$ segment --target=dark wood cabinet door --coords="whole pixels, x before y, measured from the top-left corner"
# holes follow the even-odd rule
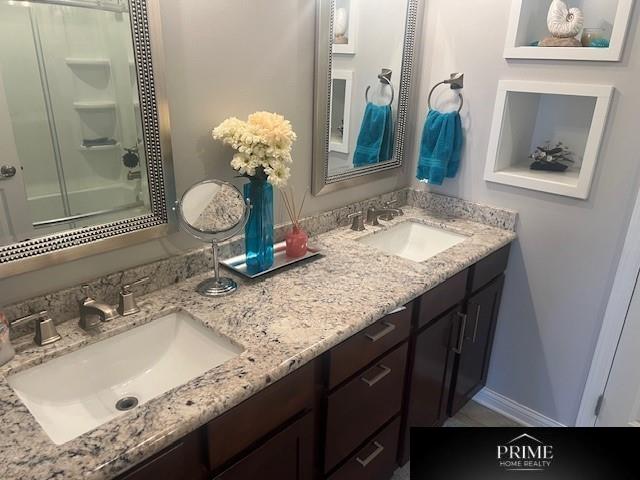
[[[197,431],[188,435],[178,442],[141,464],[118,477],[118,480],[155,480],[159,479],[174,480],[204,480],[208,471],[205,466],[201,432]]]
[[[461,351],[457,357],[449,413],[452,417],[485,385],[488,371],[491,352],[504,281],[504,275],[502,275],[470,298],[467,304],[467,317],[462,334],[464,335]]]
[[[218,480],[276,479],[281,480],[313,480],[313,414],[309,413],[279,433],[228,469],[214,478]]]
[[[409,440],[411,427],[429,427],[440,426],[446,418],[446,411],[453,368],[455,335],[461,323],[461,308],[458,307],[449,312],[418,334],[413,347],[413,368],[407,394],[408,399],[402,434],[399,456],[399,462],[402,466],[409,460],[410,450]]]

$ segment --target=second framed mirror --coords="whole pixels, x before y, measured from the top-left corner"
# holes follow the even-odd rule
[[[316,33],[316,71],[314,141],[313,194],[318,195],[366,181],[368,175],[400,167],[404,159],[407,120],[414,60],[417,18],[420,0],[317,0],[318,27]]]

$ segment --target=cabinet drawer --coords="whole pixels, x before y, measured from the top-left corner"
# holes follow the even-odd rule
[[[509,244],[480,261],[474,266],[473,271],[471,285],[471,292],[475,292],[486,285],[505,271],[507,267],[511,245]]]
[[[400,419],[397,419],[373,437],[339,469],[334,474],[329,477],[329,480],[389,480],[397,467],[396,460],[397,449],[400,425]]]
[[[209,467],[213,471],[289,420],[305,410],[313,409],[315,382],[315,362],[312,362],[287,376],[211,422],[206,427],[208,445]]]
[[[386,316],[371,326],[332,349],[329,354],[330,361],[329,374],[329,388],[332,389],[401,342],[408,338],[410,331],[413,302],[397,312]]]
[[[441,284],[426,293],[421,297],[418,324],[418,329],[423,327],[459,303],[465,298],[469,271],[467,269],[457,274]]]
[[[215,480],[241,480],[256,479],[301,480],[311,480],[313,476],[313,415],[309,413],[288,427],[221,474],[215,477]]]
[[[203,446],[201,440],[201,431],[197,430],[155,456],[121,475],[117,480],[155,480],[160,478],[168,480],[201,480],[206,478],[206,468],[204,464]]]
[[[405,343],[384,357],[332,394],[328,397],[325,455],[325,472],[327,472],[348,456],[361,444],[401,410],[408,345]]]

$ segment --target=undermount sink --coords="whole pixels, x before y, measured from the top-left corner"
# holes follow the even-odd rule
[[[55,444],[60,445],[109,421],[123,413],[197,377],[242,353],[243,348],[220,336],[186,313],[176,312],[149,323],[9,377],[7,381]]]
[[[362,243],[377,248],[387,253],[417,262],[425,261],[446,250],[465,241],[468,237],[430,226],[418,222],[408,221],[396,225],[384,231],[358,239]]]

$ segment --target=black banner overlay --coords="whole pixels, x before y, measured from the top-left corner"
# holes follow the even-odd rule
[[[571,480],[613,480],[640,479],[640,429],[628,428],[615,429],[539,428],[411,428],[411,480],[484,480],[507,479]]]

